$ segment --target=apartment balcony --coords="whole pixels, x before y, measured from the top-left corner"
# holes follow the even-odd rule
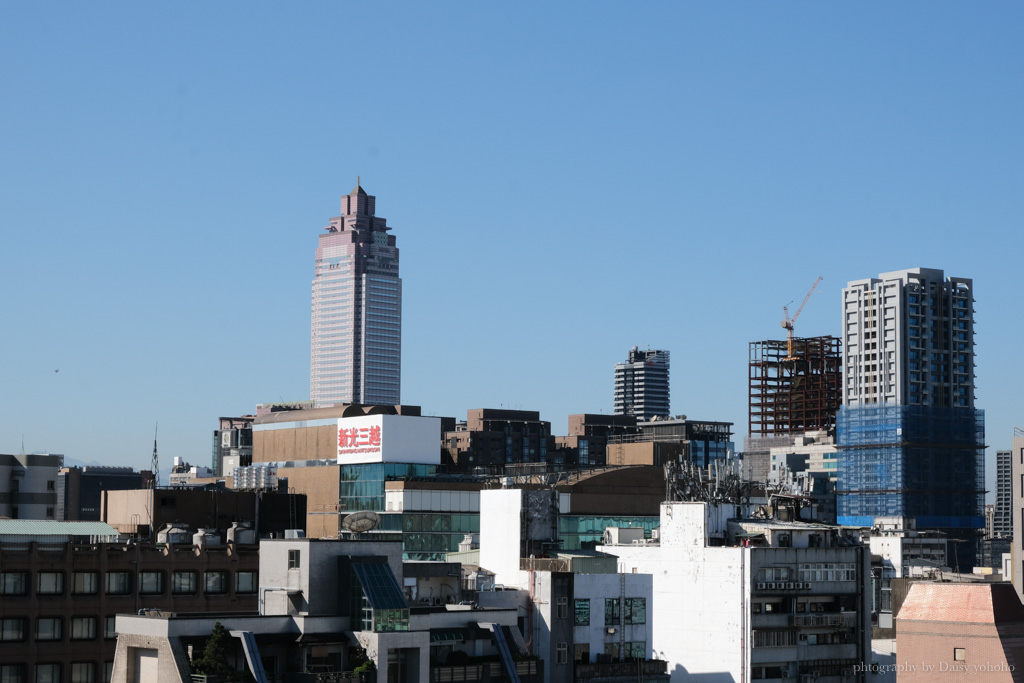
[[[668,682],[670,677],[667,671],[667,662],[662,660],[645,660],[643,661],[607,662],[595,663],[576,663],[574,667],[574,682],[600,683],[604,681],[626,681],[641,680],[650,683]]]
[[[802,627],[854,627],[857,622],[857,612],[839,612],[837,613],[825,613],[803,614],[791,615],[793,626]]]

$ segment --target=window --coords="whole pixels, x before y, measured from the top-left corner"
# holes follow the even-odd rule
[[[296,569],[300,568],[300,550],[295,549],[288,551],[288,569]]]
[[[240,571],[236,573],[236,578],[235,593],[253,593],[257,591],[257,573],[252,571]]]
[[[103,637],[106,639],[111,639],[116,638],[116,616],[107,616],[104,620],[104,632]]]
[[[163,572],[155,571],[144,571],[140,573],[139,586],[139,593],[146,595],[163,594],[164,590],[164,576]]]
[[[0,642],[19,642],[26,640],[26,619],[18,617],[0,619]]]
[[[104,674],[103,683],[111,683],[112,677],[113,665],[113,661],[105,661],[104,664]]]
[[[90,640],[96,638],[97,621],[95,617],[74,617],[71,621],[71,640]]]
[[[71,664],[71,675],[70,679],[71,683],[95,683],[95,665],[91,662],[77,662]]]
[[[196,591],[196,571],[175,571],[172,575],[172,594],[194,594]]]
[[[25,595],[27,592],[27,573],[21,572],[4,572],[0,574],[0,595]]]
[[[131,590],[130,572],[108,571],[106,574],[106,581],[105,590],[107,595],[122,595],[129,594]]]
[[[45,664],[37,664],[35,667],[35,683],[60,683],[61,679],[61,665],[57,663],[49,663]]]
[[[625,598],[625,624],[646,624],[646,598]]]
[[[72,594],[85,595],[91,595],[98,593],[98,574],[95,572],[74,572],[72,575]]]
[[[574,625],[579,626],[588,626],[590,623],[590,599],[578,599],[574,601]]]
[[[36,634],[36,640],[43,641],[48,641],[61,640],[63,636],[62,627],[62,619],[58,617],[41,617],[37,619]]]
[[[567,642],[559,642],[556,646],[556,657],[557,655],[556,664],[567,664]]]
[[[227,584],[227,571],[206,571],[204,575],[204,593],[209,594],[222,594],[226,593],[228,589]]]
[[[646,641],[635,641],[633,642],[626,642],[623,653],[623,658],[634,659],[638,659],[642,660],[646,658]]]
[[[620,605],[618,597],[611,599],[605,599],[605,625],[617,625],[620,620]]]
[[[25,665],[21,664],[4,664],[0,666],[0,683],[26,683],[25,672]]]
[[[616,642],[604,642],[604,654],[613,659],[618,659],[620,651],[619,648],[619,644]]]
[[[63,573],[57,572],[39,572],[37,575],[37,594],[42,595],[59,595],[64,593],[64,577]]]
[[[791,631],[774,630],[772,631],[754,631],[754,647],[790,647],[796,645],[796,631]]]
[[[568,597],[557,597],[557,618],[562,619],[568,618]]]

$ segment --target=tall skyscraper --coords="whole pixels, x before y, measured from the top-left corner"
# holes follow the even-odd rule
[[[375,215],[375,197],[368,194],[358,185],[341,200],[341,215],[331,219],[325,234],[320,235],[315,257],[315,274],[312,285],[312,309],[310,399],[318,406],[340,403],[400,405],[402,284],[399,274],[399,251],[385,219]]]
[[[980,529],[984,528],[984,413],[975,409],[973,291],[971,279],[945,277],[942,270],[919,268],[880,274],[879,278],[851,281],[843,291],[843,404],[838,416],[838,523],[873,526],[877,517],[914,518],[918,529],[941,529],[954,544],[949,550],[949,560],[969,569]]]
[[[629,353],[627,362],[615,364],[614,389],[614,415],[634,415],[638,421],[647,421],[654,417],[670,416],[669,369],[669,352],[665,350],[640,350],[635,345]]]

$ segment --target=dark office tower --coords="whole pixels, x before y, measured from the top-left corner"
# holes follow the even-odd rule
[[[55,518],[61,521],[98,521],[102,519],[101,499],[103,491],[146,489],[152,475],[150,471],[135,472],[131,467],[86,466],[62,468],[59,472],[56,484],[57,502]]]
[[[851,281],[843,291],[843,405],[838,416],[838,523],[873,526],[879,517],[915,519],[917,529],[934,529],[946,533],[951,542],[949,561],[970,570],[979,533],[984,526],[984,412],[974,408],[974,301],[971,279],[945,277],[942,270],[919,268],[880,274],[879,278]]]
[[[399,276],[399,251],[384,218],[375,216],[375,197],[368,194],[358,184],[341,202],[341,215],[332,219],[321,236],[316,252],[312,299],[310,396],[316,407],[337,404],[400,404],[402,282]]]
[[[655,417],[670,416],[669,369],[669,352],[665,350],[640,350],[635,345],[629,353],[627,362],[615,364],[614,395],[614,415],[634,415],[638,421],[648,421]]]

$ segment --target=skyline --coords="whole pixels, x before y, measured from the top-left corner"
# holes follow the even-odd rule
[[[56,18],[33,6],[0,8],[0,53],[9,67],[8,108],[0,112],[5,242],[0,453],[50,451],[88,462],[148,468],[154,424],[160,422],[160,457],[208,466],[217,417],[253,411],[257,402],[309,398],[309,251],[358,174],[399,236],[404,257],[402,399],[430,414],[464,418],[467,409],[501,406],[535,410],[563,434],[568,413],[612,412],[613,367],[634,345],[671,351],[672,413],[735,423],[737,448],[746,430],[748,342],[783,338],[782,306],[800,301],[817,275],[825,278],[797,321],[796,336],[839,335],[841,290],[847,282],[905,268],[932,267],[975,280],[979,409],[985,409],[989,490],[996,450],[1009,447],[1013,426],[1024,425],[1014,380],[1020,378],[1017,262],[1022,251],[1022,132],[1024,59],[1018,46],[1024,8],[1002,1],[979,7],[926,3],[860,8],[812,5],[711,7],[654,3],[628,13],[612,5],[571,4],[532,12],[476,5],[306,6],[301,14],[266,4],[204,8],[201,15],[130,6],[104,11],[67,4]]]

